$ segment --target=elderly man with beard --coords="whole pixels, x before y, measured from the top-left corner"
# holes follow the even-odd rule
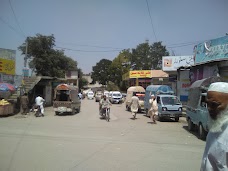
[[[201,171],[227,171],[228,169],[228,83],[222,82],[217,82],[211,84],[208,90],[207,97],[207,103],[209,115],[209,132],[207,136],[206,143],[205,151],[204,152],[201,167]]]

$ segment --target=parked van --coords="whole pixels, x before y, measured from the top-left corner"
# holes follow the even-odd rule
[[[194,128],[197,128],[199,138],[204,140],[206,137],[208,130],[208,119],[209,115],[206,103],[207,90],[211,83],[221,81],[221,78],[219,77],[212,77],[204,79],[195,81],[190,87],[189,90],[188,100],[186,108],[186,119],[188,123],[188,130],[193,132]]]
[[[146,87],[145,97],[144,101],[144,105],[146,113],[148,113],[148,111],[151,107],[150,102],[149,104],[149,99],[151,99],[151,95],[154,94],[156,96],[158,94],[174,94],[174,93],[170,87],[166,85],[150,85]]]
[[[141,86],[132,86],[127,89],[127,93],[125,102],[126,110],[130,111],[131,105],[130,106],[132,96],[135,94],[139,99],[139,107],[138,112],[140,112],[144,111],[144,103],[145,93],[145,89]]]
[[[110,99],[109,99],[111,103],[119,103],[117,104],[122,103],[122,94],[118,91],[112,91],[111,94],[109,94]]]
[[[151,107],[151,104],[149,103],[149,99],[151,99],[151,95],[154,94],[156,97],[157,102],[158,106],[158,118],[160,121],[164,119],[165,118],[173,118],[176,120],[174,121],[179,121],[179,117],[182,116],[182,104],[178,98],[177,96],[173,95],[174,93],[170,87],[166,85],[151,85],[146,88],[146,93],[144,102],[144,106],[146,111],[146,116],[150,115],[149,114],[148,112]]]
[[[80,112],[81,102],[81,101],[78,96],[78,89],[77,87],[65,84],[61,84],[57,86],[54,91],[54,96],[53,107],[56,114],[57,115],[61,114],[66,112],[74,114]]]

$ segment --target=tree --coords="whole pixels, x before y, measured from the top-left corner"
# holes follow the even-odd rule
[[[169,52],[167,51],[166,47],[162,45],[162,42],[156,42],[152,44],[150,48],[150,52],[152,59],[152,63],[151,65],[152,69],[161,69],[162,67],[162,56],[169,56]]]
[[[112,62],[113,61],[111,61],[107,59],[103,59],[99,61],[96,65],[97,66],[93,66],[93,70],[91,75],[91,79],[92,78],[94,82],[97,81],[101,84],[103,85],[107,85],[107,83],[110,79],[110,66]]]
[[[32,60],[29,62],[29,67],[39,75],[57,77],[64,77],[66,69],[67,70],[77,70],[77,62],[75,61],[71,58],[64,55],[64,51],[54,49],[55,44],[55,40],[54,35],[46,36],[39,34],[38,34],[34,37],[28,37],[24,43],[20,46],[18,48],[24,55],[26,52],[26,41],[28,45],[27,50],[27,58]]]
[[[146,43],[142,43],[138,45],[135,49],[132,49],[132,53],[131,68],[134,70],[144,70],[157,69],[161,69],[161,66],[162,56],[168,56],[169,54],[169,53],[166,49],[166,47],[162,45],[162,42],[156,42],[151,45],[150,46],[148,41],[144,42]]]
[[[122,88],[121,85],[123,85],[122,82],[122,75],[129,71],[130,65],[129,61],[131,57],[131,55],[129,49],[128,50],[124,50],[120,52],[118,56],[113,60],[111,65],[110,68],[110,80],[121,89]]]

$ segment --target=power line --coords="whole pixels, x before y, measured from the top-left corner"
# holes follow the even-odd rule
[[[57,43],[64,44],[74,45],[84,47],[90,47],[99,48],[110,49],[117,50],[121,50],[124,48],[118,48],[114,47],[104,46],[90,45],[85,45],[72,43],[68,43],[56,41]]]
[[[80,52],[116,52],[121,50],[114,50],[100,51],[94,51],[84,50],[74,49],[62,47],[57,46],[54,48],[65,50],[75,51]]]
[[[16,22],[20,30],[24,37],[26,37],[20,26],[20,25],[15,13],[10,0],[8,0],[12,11]]]
[[[149,15],[152,28],[155,38],[156,42],[157,40],[157,36],[156,36],[154,27],[152,17],[150,12],[149,3],[148,5],[148,0],[146,0],[147,6],[148,11]]]
[[[12,26],[7,22],[0,17],[0,21],[2,21],[2,23],[6,24],[9,28],[18,34],[23,37],[26,37],[24,35]]]

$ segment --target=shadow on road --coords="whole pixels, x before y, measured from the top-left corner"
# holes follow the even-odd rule
[[[183,126],[183,128],[186,132],[190,133],[196,137],[201,140],[204,141],[206,141],[201,139],[200,139],[198,133],[198,129],[194,128],[193,131],[189,131],[188,128],[188,126]]]

